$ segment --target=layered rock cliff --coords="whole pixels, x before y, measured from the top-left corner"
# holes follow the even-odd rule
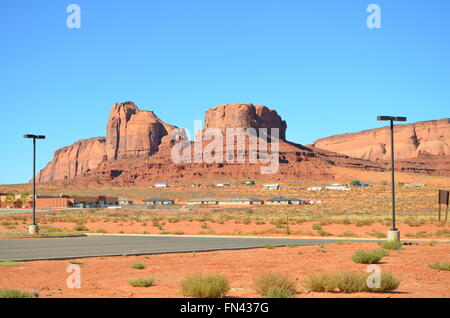
[[[226,128],[268,128],[270,134],[270,128],[279,128],[279,138],[285,141],[285,134],[287,126],[285,121],[279,116],[277,112],[262,105],[244,104],[226,104],[224,105],[219,105],[206,111],[205,120],[205,128],[220,128],[225,135]]]
[[[106,152],[108,161],[116,160],[122,158],[132,158],[147,157],[156,152],[164,136],[170,136],[175,127],[165,123],[158,118],[152,111],[139,110],[137,106],[131,102],[116,104],[112,107],[106,130],[107,136]]]
[[[427,156],[441,156],[450,155],[450,119],[446,119],[418,122],[410,124],[396,125],[394,130],[395,142],[395,146],[394,150],[396,159],[408,159]],[[390,160],[390,127],[385,127],[353,133],[342,134],[319,139],[314,144],[315,147],[357,158],[369,160]]]
[[[111,162],[123,158],[144,158],[149,156],[157,151],[164,138],[169,139],[172,132],[176,127],[169,125],[162,121],[151,111],[140,110],[133,102],[115,103],[111,109],[109,118],[106,129],[106,137],[101,137],[78,141],[71,145],[55,151],[53,161],[48,164],[45,168],[41,170],[37,177],[38,182],[44,182],[69,179],[82,175],[87,172],[97,169],[102,162]]]
[[[97,168],[101,162],[106,161],[106,139],[102,137],[77,141],[73,145],[65,147],[55,151],[53,159],[45,168],[41,170],[37,176],[37,182],[43,182],[57,180],[62,180],[71,179]]]

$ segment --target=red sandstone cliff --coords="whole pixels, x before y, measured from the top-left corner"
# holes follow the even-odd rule
[[[101,163],[108,162],[123,158],[138,158],[147,157],[156,152],[164,137],[169,141],[172,131],[175,127],[167,124],[162,121],[151,111],[139,110],[137,106],[131,102],[113,104],[111,111],[106,130],[106,137],[94,138],[85,140],[81,140],[71,145],[55,151],[54,158],[45,168],[41,170],[37,177],[38,182],[45,182],[58,180],[71,179],[98,168]]]
[[[65,147],[55,151],[53,160],[37,175],[37,182],[41,182],[70,179],[83,174],[98,167],[100,163],[106,160],[106,141],[104,137],[100,137],[77,141],[77,142],[70,146]]]
[[[225,128],[268,128],[270,134],[270,128],[279,128],[279,138],[285,141],[285,134],[287,126],[285,121],[281,118],[275,110],[272,110],[263,105],[243,104],[226,104],[224,105],[219,105],[213,108],[207,110],[205,117],[205,128],[219,128],[225,133]]]
[[[396,125],[394,130],[395,142],[395,155],[396,159],[408,159],[426,156],[443,156],[450,155],[450,119],[446,119],[418,122],[410,124]],[[351,157],[369,160],[389,160],[390,156],[390,127],[384,127],[382,128],[367,130],[356,133],[350,133],[332,136],[319,139],[314,143],[315,147],[346,155]]]
[[[261,163],[228,164],[224,163],[173,163],[171,156],[173,143],[170,139],[175,127],[160,120],[153,112],[141,110],[132,102],[113,104],[106,129],[106,137],[94,138],[80,141],[56,151],[53,160],[38,174],[38,182],[49,182],[61,180],[94,184],[108,182],[120,184],[145,184],[151,181],[181,179],[249,178],[261,179]],[[205,116],[205,128],[218,128],[223,132],[228,128],[280,128],[279,170],[274,174],[264,175],[264,180],[332,180],[336,178],[330,168],[334,166],[376,171],[384,171],[389,166],[382,160],[389,157],[389,128],[382,128],[364,131],[359,133],[340,135],[319,139],[312,148],[285,141],[286,123],[275,111],[261,105],[245,104],[227,104],[208,109]],[[450,119],[404,125],[396,126],[396,139],[398,164],[396,170],[435,175],[450,175]],[[203,141],[204,146],[213,141]]]

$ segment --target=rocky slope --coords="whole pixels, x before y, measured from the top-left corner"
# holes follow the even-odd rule
[[[450,119],[446,119],[418,122],[411,124],[396,125],[394,130],[395,142],[395,158],[399,160],[430,156],[443,156],[450,155]],[[320,139],[314,143],[314,147],[324,149],[357,158],[375,161],[378,160],[390,160],[390,127],[384,127],[382,128],[367,130],[356,133],[350,133],[332,136]]]

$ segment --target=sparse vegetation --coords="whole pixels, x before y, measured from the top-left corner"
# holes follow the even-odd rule
[[[146,267],[144,264],[140,263],[133,263],[131,266],[131,268],[136,269],[145,269]]]
[[[19,290],[13,289],[0,289],[0,298],[29,298],[38,297],[39,295],[39,293],[38,292],[34,292],[28,293],[30,292],[24,292]]]
[[[181,288],[181,292],[184,296],[188,296],[198,298],[222,298],[226,295],[230,288],[228,280],[222,275],[215,275],[203,276],[199,274],[195,274],[187,277],[182,281]]]
[[[379,243],[379,244],[383,249],[394,250],[398,250],[402,248],[402,243],[399,241],[394,240],[390,241],[384,241]]]
[[[436,262],[432,264],[428,264],[429,267],[433,269],[440,270],[450,271],[450,264],[449,262],[445,263]]]
[[[154,286],[155,284],[155,279],[153,278],[134,278],[136,279],[131,279],[129,282],[130,285],[134,287],[147,287]]]
[[[21,262],[17,262],[9,260],[4,260],[6,261],[0,261],[0,267],[7,267],[18,266],[22,264]]]
[[[261,295],[267,297],[272,297],[276,294],[281,294],[293,296],[296,292],[295,285],[295,281],[291,279],[286,275],[275,273],[266,273],[256,278],[254,282],[255,290]],[[275,288],[276,290],[269,291]]]
[[[356,263],[365,264],[374,264],[379,262],[384,256],[388,255],[388,252],[385,250],[379,249],[381,250],[371,250],[367,251],[359,250],[355,252],[352,256],[352,260]]]
[[[399,287],[400,281],[394,278],[390,272],[381,272],[380,288],[369,288],[367,283],[370,273],[346,271],[348,272],[342,272],[328,273],[316,275],[310,275],[304,280],[303,285],[308,291],[321,292],[341,292],[345,293],[366,292],[382,292],[394,290]]]

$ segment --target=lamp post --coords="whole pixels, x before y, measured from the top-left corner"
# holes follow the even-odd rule
[[[388,241],[400,241],[400,233],[396,227],[395,220],[395,190],[394,167],[394,121],[400,121],[404,122],[408,119],[406,117],[386,116],[378,116],[377,119],[379,121],[390,121],[390,129],[391,151],[391,171],[392,193],[392,226],[390,231],[388,231]]]
[[[36,159],[36,139],[45,139],[45,135],[43,135],[26,134],[22,137],[30,139],[33,139],[33,188],[32,219],[32,223],[29,227],[29,234],[35,234],[39,233],[39,227],[36,223],[36,212],[35,208],[36,204],[36,186],[35,181]]]

